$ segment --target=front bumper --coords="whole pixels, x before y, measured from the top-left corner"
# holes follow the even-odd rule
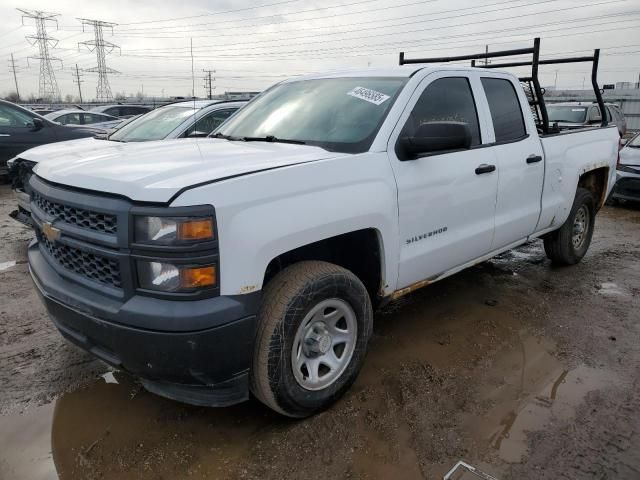
[[[14,192],[17,202],[18,208],[10,213],[10,216],[19,222],[31,228],[32,224],[29,195],[25,191],[21,189],[15,189]]]
[[[244,401],[248,398],[248,376],[252,358],[255,329],[255,314],[260,298],[260,293],[232,297],[222,296],[194,301],[167,300],[137,295],[121,304],[114,303],[114,299],[59,275],[40,251],[38,243],[33,241],[28,252],[30,271],[36,287],[54,324],[65,338],[107,363],[141,377],[143,385],[150,391],[169,398],[197,405],[224,406]],[[154,324],[163,328],[153,328]]]
[[[634,173],[617,170],[616,175],[616,183],[612,191],[612,198],[635,201],[640,201],[640,173]]]

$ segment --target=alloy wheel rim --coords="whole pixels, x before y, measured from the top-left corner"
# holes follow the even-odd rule
[[[357,323],[355,313],[349,304],[343,300],[335,298],[319,301],[305,316],[297,330],[292,347],[291,356],[291,363],[295,379],[302,388],[313,391],[321,390],[331,385],[339,378],[349,365],[355,349],[357,338]]]

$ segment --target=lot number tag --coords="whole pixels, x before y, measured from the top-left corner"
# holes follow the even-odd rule
[[[374,104],[379,105],[383,103],[390,98],[389,96],[380,92],[362,87],[358,86],[346,94],[358,98]]]

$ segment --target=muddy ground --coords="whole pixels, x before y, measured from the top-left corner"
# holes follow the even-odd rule
[[[124,373],[114,372],[64,341],[52,326],[32,288],[24,255],[31,233],[7,217],[12,203],[7,186],[1,186],[0,197],[0,479],[110,479],[205,478],[264,479],[307,478],[400,479],[439,478],[460,459],[499,479],[640,479],[640,206],[607,207],[599,214],[592,247],[581,264],[568,268],[553,268],[545,257],[540,241],[532,243],[399,300],[376,314],[374,333],[365,367],[350,393],[329,411],[303,421],[291,421],[273,413],[254,400],[225,410],[191,407],[150,395]]]

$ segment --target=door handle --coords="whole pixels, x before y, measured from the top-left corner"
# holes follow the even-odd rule
[[[485,164],[481,164],[475,169],[475,173],[478,175],[495,171],[496,169],[495,165]]]
[[[536,163],[542,161],[542,156],[533,154],[526,158],[527,165],[528,164]]]
[[[0,134],[0,137],[10,137],[10,134]]]

